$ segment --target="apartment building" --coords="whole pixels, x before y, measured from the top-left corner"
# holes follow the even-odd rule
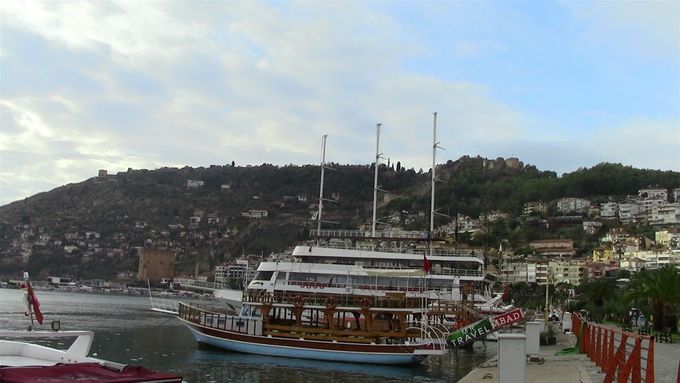
[[[600,217],[604,219],[613,219],[617,218],[619,209],[619,207],[618,203],[612,202],[605,202],[607,203],[602,203],[600,207]]]
[[[557,205],[557,210],[563,213],[569,213],[573,212],[578,213],[586,213],[591,204],[589,200],[582,198],[569,197],[558,200]]]

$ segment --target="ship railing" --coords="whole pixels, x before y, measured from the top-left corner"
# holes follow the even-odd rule
[[[178,316],[186,321],[209,328],[251,335],[260,335],[262,331],[262,318],[244,317],[211,311],[203,308],[199,305],[189,304],[181,302],[179,305]]]
[[[418,292],[423,291],[423,287],[413,286],[398,286],[400,287],[372,284],[371,285],[365,284],[349,284],[327,283],[318,282],[296,281],[288,281],[287,286],[297,286],[305,288],[309,288],[316,292],[323,292],[323,289],[328,288],[336,288],[354,290],[374,290],[396,292]]]
[[[371,230],[355,230],[333,229],[323,229],[319,230],[315,229],[310,229],[310,237],[352,238],[379,239],[400,239],[423,240],[430,240],[430,233],[427,231],[406,231],[396,230],[376,231],[375,236]]]
[[[416,249],[405,247],[377,247],[349,245],[345,246],[338,244],[325,244],[319,246],[325,248],[343,250],[363,250],[384,253],[411,254],[416,255],[451,257],[473,257],[479,259],[483,259],[483,254],[478,254],[470,250],[450,250],[434,249],[431,251],[428,249]]]
[[[189,287],[202,289],[206,290],[227,289],[231,287],[226,283],[217,282],[199,281],[194,279],[182,278],[174,278],[173,281],[183,287]]]
[[[422,310],[422,297],[409,297],[403,296],[399,297],[389,296],[372,296],[360,295],[327,293],[311,292],[286,292],[264,293],[253,291],[248,291],[244,296],[244,302],[270,304],[295,304],[301,301],[304,306],[327,306],[329,302],[328,298],[333,298],[333,304],[337,307],[344,307],[359,308],[367,305],[371,308],[378,308],[382,309],[387,308]]]
[[[178,314],[179,308],[179,302],[173,300],[165,299],[150,297],[151,310],[154,311],[169,314],[174,314],[174,315]]]
[[[407,332],[410,330],[415,330],[420,332],[420,338],[424,341],[432,344],[434,348],[439,349],[446,349],[446,333],[440,328],[423,321],[406,321],[406,328]]]

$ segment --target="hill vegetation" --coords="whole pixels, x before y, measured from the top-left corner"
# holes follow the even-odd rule
[[[277,166],[263,164],[259,166],[211,166],[207,168],[163,168],[155,170],[132,170],[64,186],[0,207],[0,275],[14,275],[25,268],[35,275],[66,274],[81,278],[112,278],[123,273],[136,273],[138,250],[145,246],[161,246],[176,249],[179,273],[192,273],[197,268],[206,270],[242,254],[267,254],[281,251],[307,237],[318,199],[320,174],[318,166]],[[548,202],[562,197],[583,197],[599,202],[636,193],[639,188],[657,186],[671,189],[680,187],[680,172],[645,170],[605,163],[558,177],[555,172],[538,170],[533,166],[506,166],[503,160],[464,157],[438,166],[436,176],[444,181],[437,186],[437,208],[451,216],[460,213],[476,217],[492,210],[501,210],[513,216],[519,215],[525,202],[541,200]],[[324,219],[339,222],[339,227],[352,228],[370,221],[373,191],[373,166],[332,164],[336,171],[326,172],[325,197],[337,199],[337,203],[324,203]],[[428,227],[430,173],[398,166],[380,166],[380,187],[390,191],[380,202],[379,217],[392,214],[424,212],[421,219],[409,224],[412,229],[424,229]],[[459,241],[473,241],[495,247],[501,238],[513,238],[512,245],[521,246],[521,242],[541,234],[513,219],[488,231],[486,239],[460,236]],[[257,219],[244,217],[241,213],[252,209],[267,210],[268,217]],[[28,264],[18,264],[12,260],[27,249],[31,249]],[[187,187],[188,180],[204,181],[201,187]],[[440,217],[436,225],[446,224],[449,219]],[[96,233],[97,238],[89,237],[85,233]],[[65,251],[65,246],[73,246],[70,253]]]

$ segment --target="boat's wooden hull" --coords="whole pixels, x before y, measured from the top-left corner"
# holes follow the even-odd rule
[[[381,364],[405,364],[418,363],[429,355],[440,353],[427,348],[425,345],[391,345],[361,344],[307,340],[302,339],[261,336],[243,334],[206,327],[189,322],[182,321],[188,326],[197,342],[206,344],[227,350],[245,353],[273,356],[310,359],[340,362]]]

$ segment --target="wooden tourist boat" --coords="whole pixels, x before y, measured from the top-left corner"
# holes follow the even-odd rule
[[[334,295],[312,294],[307,295],[278,293],[271,294],[249,291],[245,297],[241,311],[238,315],[231,315],[197,305],[180,303],[178,317],[187,325],[198,342],[228,350],[256,354],[345,362],[388,364],[406,364],[419,362],[431,355],[446,354],[446,335],[441,329],[423,320],[425,313],[417,300],[407,299],[403,293],[388,294],[382,299],[347,295],[342,301]]]

